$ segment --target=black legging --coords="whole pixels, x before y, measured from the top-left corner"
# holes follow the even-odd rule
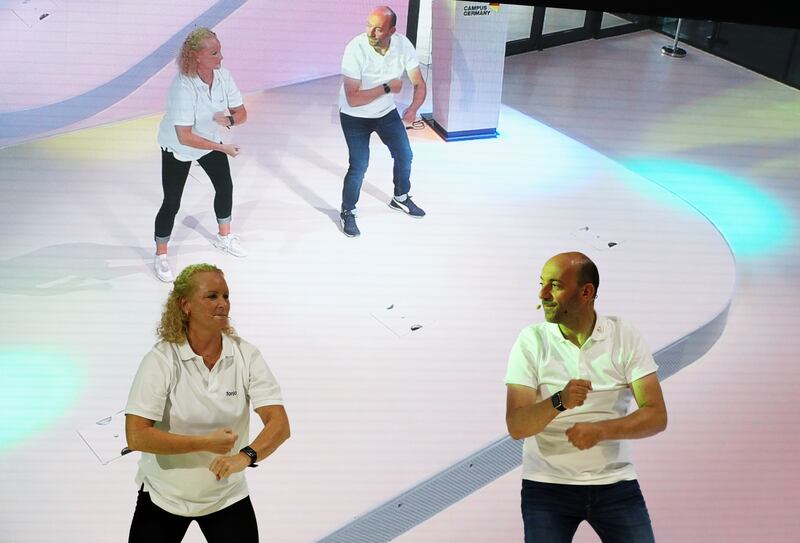
[[[130,530],[128,543],[180,543],[192,521],[196,520],[208,543],[218,543],[239,542],[258,543],[258,534],[256,516],[249,496],[217,512],[198,517],[186,517],[169,513],[152,503],[149,493],[140,489]]]
[[[155,220],[155,236],[157,240],[164,240],[169,239],[174,225],[174,219],[179,209],[183,190],[189,173],[191,162],[180,161],[175,158],[173,153],[162,148],[162,183],[164,198]],[[217,219],[230,219],[232,210],[232,194],[233,190],[229,164],[227,155],[219,151],[213,151],[200,158],[198,162],[209,177],[215,189],[214,209]]]

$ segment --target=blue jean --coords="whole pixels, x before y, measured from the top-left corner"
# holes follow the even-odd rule
[[[525,533],[525,543],[570,543],[581,521],[586,520],[600,537],[603,543],[654,543],[655,539],[646,505],[637,481],[633,480],[604,485],[569,485],[537,482],[523,479],[521,495],[523,520]]]
[[[406,129],[396,109],[379,118],[364,118],[354,117],[340,112],[340,121],[349,152],[349,167],[345,177],[342,195],[342,211],[354,210],[358,201],[363,180],[368,167],[370,154],[369,143],[372,132],[376,132],[382,141],[388,148],[394,160],[393,179],[395,196],[400,196],[408,193],[410,189],[410,174],[413,155],[410,146]]]

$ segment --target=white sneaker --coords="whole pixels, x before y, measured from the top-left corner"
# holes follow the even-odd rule
[[[168,259],[166,254],[156,254],[154,260],[154,268],[157,278],[164,282],[170,283],[174,281],[173,275],[169,265]]]
[[[217,234],[216,239],[212,242],[215,247],[236,257],[246,257],[248,253],[241,244],[235,235],[231,234],[224,236]]]

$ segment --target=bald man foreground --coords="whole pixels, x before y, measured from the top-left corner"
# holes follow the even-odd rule
[[[505,382],[507,386],[506,424],[512,439],[525,438],[523,457],[522,510],[526,543],[551,543],[570,542],[580,522],[586,519],[604,542],[635,543],[654,542],[654,537],[649,516],[631,460],[628,440],[651,436],[666,429],[667,415],[653,357],[639,333],[620,318],[596,315],[594,304],[599,284],[599,275],[595,264],[582,253],[573,252],[555,255],[542,267],[540,296],[546,322],[530,326],[522,330],[510,354]],[[635,399],[639,408],[627,415],[631,398]]]
[[[381,6],[370,12],[366,31],[350,41],[346,47],[341,66],[343,83],[340,92],[339,104],[341,125],[349,151],[349,168],[344,180],[340,218],[343,232],[348,237],[360,236],[360,231],[356,224],[356,208],[362,184],[369,162],[369,143],[372,132],[376,132],[381,140],[388,148],[394,161],[393,174],[394,196],[388,203],[389,207],[415,218],[422,218],[426,213],[414,203],[409,195],[412,154],[404,122],[413,123],[426,95],[426,85],[421,74],[415,49],[406,37],[396,33],[396,15],[389,7]],[[407,74],[413,87],[412,103],[403,113],[402,120],[395,107],[394,94],[401,92],[403,72]]]

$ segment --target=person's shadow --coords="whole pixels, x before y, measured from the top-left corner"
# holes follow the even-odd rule
[[[7,293],[31,296],[49,296],[89,290],[109,290],[113,279],[144,272],[152,265],[152,251],[143,247],[110,245],[93,243],[64,243],[40,248],[28,253],[0,261],[0,291]]]
[[[333,205],[318,193],[316,187],[323,183],[336,182],[337,194],[341,193],[342,183],[348,167],[348,153],[338,121],[332,122],[319,121],[319,119],[331,119],[331,107],[338,91],[339,77],[305,83],[312,86],[306,90],[312,96],[331,96],[331,102],[316,100],[309,102],[290,97],[280,97],[281,93],[296,93],[295,86],[270,90],[267,94],[276,95],[274,102],[283,104],[273,112],[268,111],[273,101],[267,101],[261,117],[265,119],[279,118],[280,122],[266,128],[244,125],[242,136],[247,139],[246,127],[256,138],[265,138],[264,134],[269,134],[269,144],[258,146],[256,156],[258,165],[269,176],[278,180],[304,201],[308,206],[325,215],[339,228],[340,222],[340,204]],[[286,167],[285,157],[298,158],[324,172],[324,177],[310,177],[295,167]],[[389,202],[391,196],[365,180],[362,186],[362,191],[384,202]],[[318,150],[330,148],[333,144],[340,150],[341,160],[332,160]],[[310,118],[314,119],[314,130],[304,130]],[[276,127],[288,127],[281,133],[277,133]]]

